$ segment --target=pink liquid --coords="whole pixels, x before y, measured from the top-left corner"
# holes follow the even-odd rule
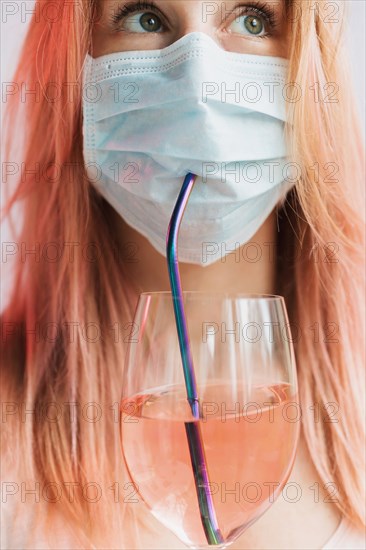
[[[289,384],[253,387],[248,395],[238,389],[235,398],[231,396],[232,386],[221,384],[198,388],[202,418],[199,422],[204,448],[214,506],[219,527],[226,543],[232,542],[274,502],[290,475],[295,455],[300,422],[297,396],[292,394]],[[144,395],[140,394],[121,402],[121,439],[124,456],[132,480],[136,485],[136,489],[155,517],[178,536],[188,546],[207,547],[207,542],[202,525],[184,422],[193,422],[184,387],[173,386],[158,388]]]

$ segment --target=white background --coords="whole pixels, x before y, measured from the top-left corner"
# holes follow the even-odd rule
[[[1,68],[1,82],[11,82],[19,51],[27,29],[27,25],[31,18],[32,7],[34,6],[34,0],[0,0],[1,14],[1,52],[0,56]],[[349,5],[349,15],[346,26],[345,40],[347,44],[349,64],[351,69],[358,107],[363,129],[365,136],[365,45],[366,0],[344,0]],[[0,311],[5,307],[7,288],[6,280],[11,277],[9,262],[6,263],[6,274],[2,263],[2,283],[0,303]],[[7,223],[2,223],[1,228],[1,243],[14,240],[11,235]]]

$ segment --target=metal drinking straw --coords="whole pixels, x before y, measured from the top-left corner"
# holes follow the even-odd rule
[[[224,540],[218,525],[211,492],[201,432],[199,422],[199,401],[194,368],[185,313],[183,303],[183,298],[179,270],[177,253],[178,235],[180,225],[187,202],[194,185],[196,174],[188,173],[185,177],[169,223],[167,234],[166,244],[168,267],[175,317],[183,368],[188,401],[195,421],[185,423],[186,432],[198,500],[201,519],[207,542],[211,545],[223,544]]]

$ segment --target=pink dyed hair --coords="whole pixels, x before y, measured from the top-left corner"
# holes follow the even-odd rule
[[[96,7],[93,0],[60,1],[61,16],[52,24],[44,18],[32,20],[14,80],[18,85],[39,86],[42,91],[50,82],[62,91],[60,99],[51,103],[42,92],[39,101],[28,100],[21,111],[18,93],[9,98],[6,113],[8,136],[5,158],[9,159],[18,142],[14,124],[21,123],[25,137],[24,165],[50,167],[37,176],[20,177],[3,213],[9,217],[14,203],[23,202],[24,220],[18,240],[28,247],[54,242],[63,248],[65,243],[79,243],[72,260],[65,253],[58,262],[17,261],[10,303],[1,316],[8,335],[3,342],[1,369],[3,402],[26,402],[29,409],[50,402],[97,402],[106,411],[112,402],[118,402],[125,349],[114,341],[109,330],[99,342],[86,342],[82,327],[90,321],[103,328],[120,321],[122,307],[132,315],[132,300],[111,247],[115,240],[109,205],[96,194],[85,174],[82,152],[81,74],[85,55],[89,48]],[[288,102],[289,119],[295,130],[287,135],[290,154],[301,170],[301,176],[279,211],[278,292],[285,296],[291,323],[303,331],[294,343],[298,369],[300,395],[303,406],[302,428],[315,466],[324,483],[334,482],[338,488],[338,508],[359,527],[365,526],[363,482],[364,462],[364,285],[362,269],[364,265],[364,222],[360,206],[363,197],[364,149],[342,46],[342,25],[327,23],[321,11],[306,10],[292,23],[289,82],[297,82],[303,92],[301,101]],[[95,479],[106,489],[112,480],[123,485],[126,479],[121,467],[118,426],[111,415],[104,414],[96,426],[78,419],[73,424],[65,414],[56,425],[41,417],[21,423],[11,416],[2,433],[4,453],[15,463],[20,478],[59,482],[71,478],[83,484]],[[82,545],[93,544],[111,548],[117,543],[131,549],[137,543],[132,521],[126,530],[128,510],[111,502],[89,503],[76,491],[75,502],[59,501],[52,512],[64,513],[79,534]],[[58,331],[56,338],[36,340],[31,332],[37,322],[42,328],[53,322],[59,327],[75,322],[72,342],[68,331]],[[104,254],[97,264],[85,261],[79,251],[93,241]],[[337,90],[337,102],[314,101],[314,92],[308,84],[318,82],[323,94]],[[322,413],[320,422],[315,422],[309,406],[317,404]],[[331,422],[332,403],[337,404],[339,422]],[[64,83],[76,83],[71,101]],[[293,9],[293,2],[286,2],[289,18]],[[320,331],[317,341],[314,337],[315,322]]]

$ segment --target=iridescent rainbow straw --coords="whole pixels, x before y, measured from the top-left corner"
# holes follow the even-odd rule
[[[223,544],[224,540],[218,525],[211,492],[199,420],[199,401],[195,375],[184,307],[177,255],[179,227],[191,192],[196,178],[196,174],[188,173],[185,178],[171,217],[167,233],[166,244],[168,267],[175,317],[182,361],[187,395],[195,422],[185,422],[186,432],[196,488],[201,518],[207,541],[211,545]]]

